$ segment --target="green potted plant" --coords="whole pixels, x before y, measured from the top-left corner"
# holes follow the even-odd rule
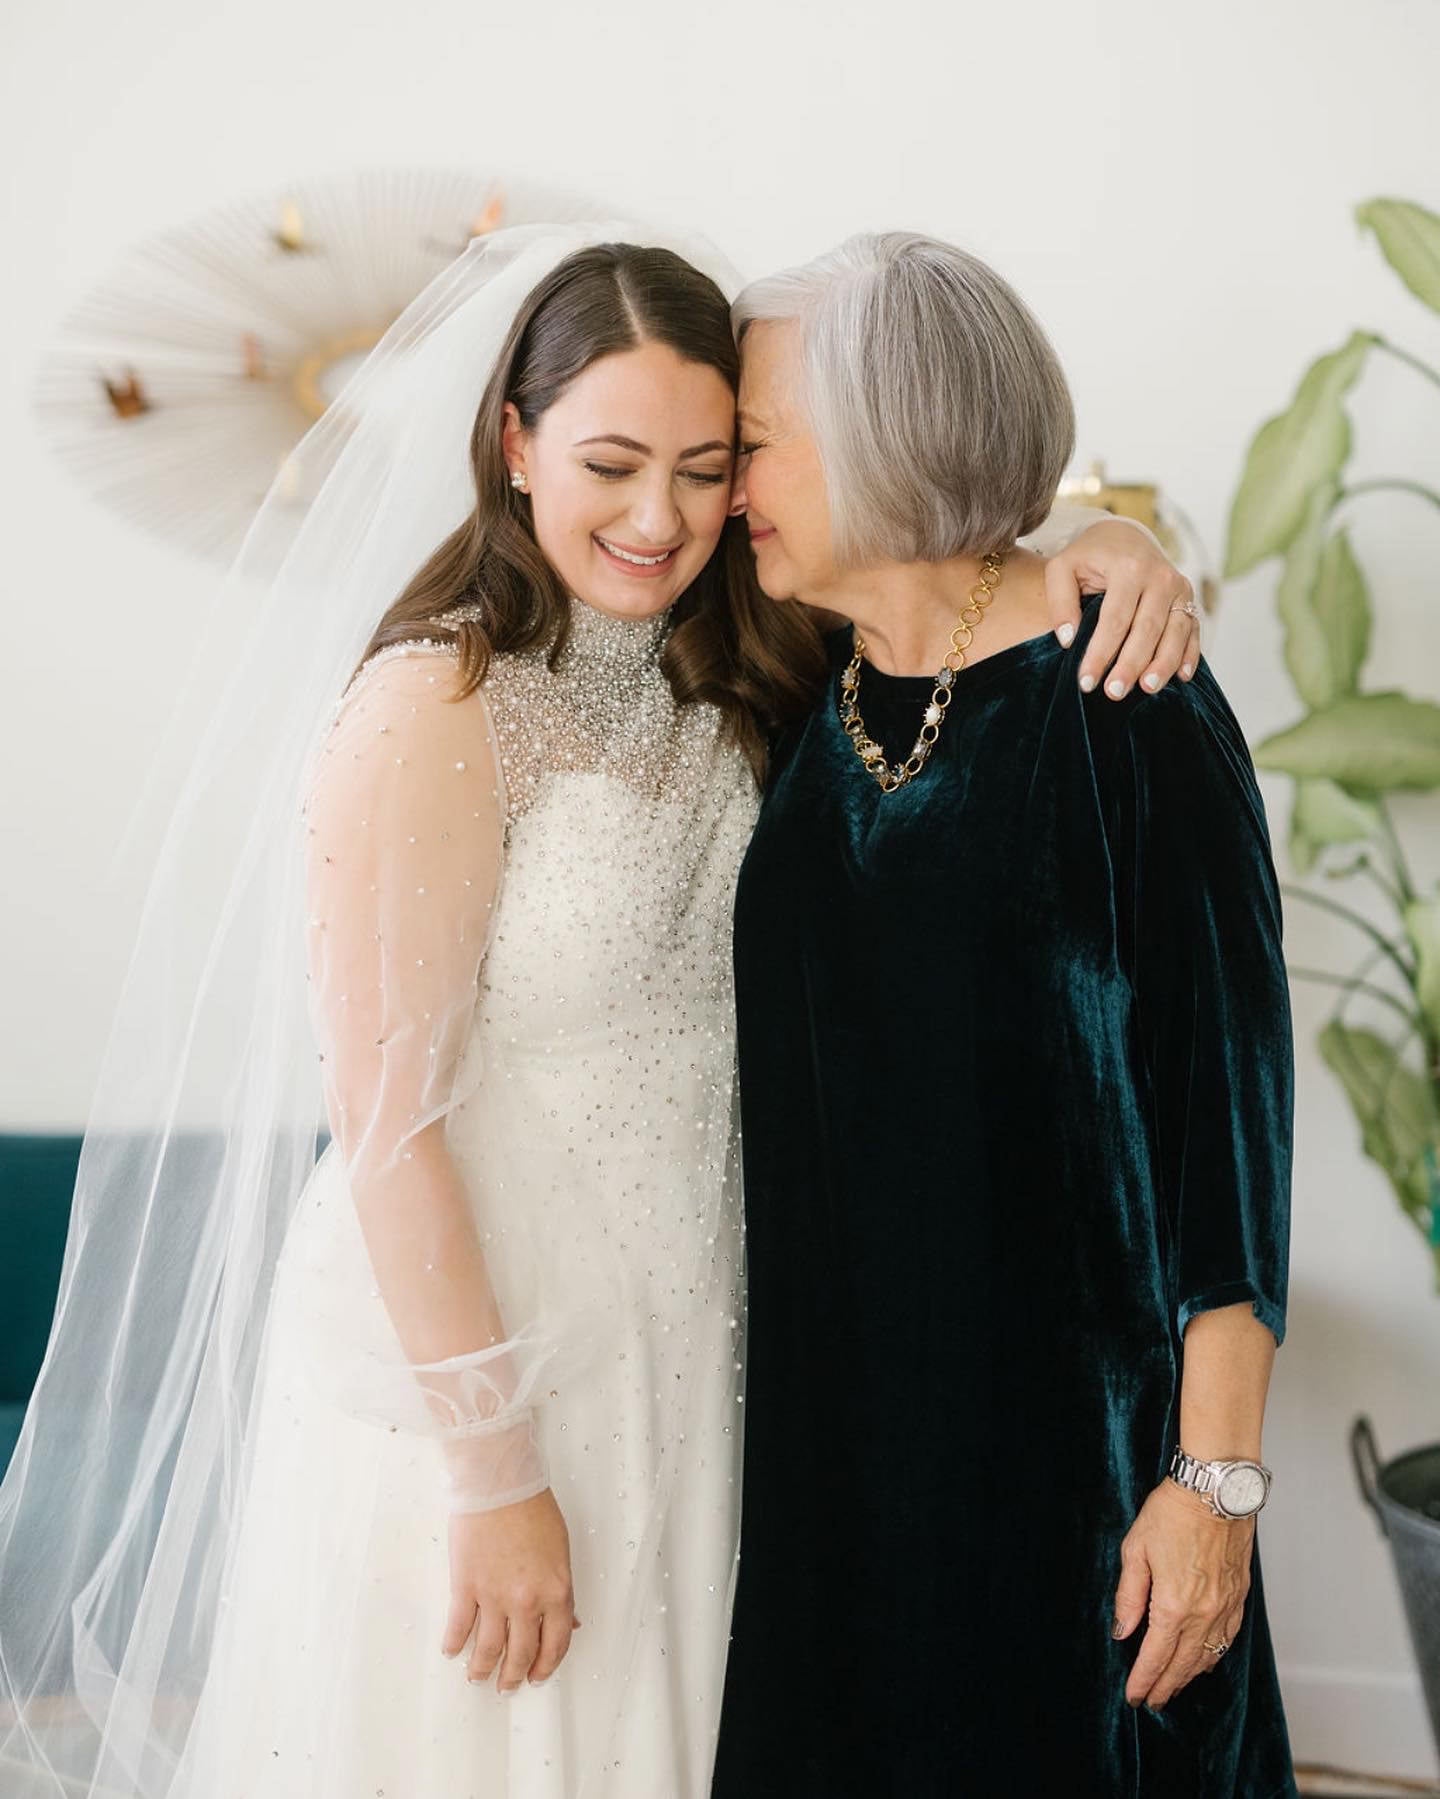
[[[1409,476],[1348,480],[1352,436],[1345,400],[1373,357],[1390,356],[1440,390],[1440,368],[1375,331],[1359,330],[1307,368],[1287,409],[1261,426],[1250,445],[1229,521],[1225,574],[1237,577],[1271,558],[1282,559],[1277,594],[1287,667],[1304,711],[1297,722],[1263,740],[1253,751],[1257,767],[1289,775],[1295,783],[1289,835],[1290,861],[1303,883],[1285,886],[1288,898],[1337,914],[1354,930],[1360,958],[1347,972],[1291,966],[1294,977],[1332,986],[1337,997],[1318,1044],[1354,1111],[1364,1152],[1382,1169],[1401,1207],[1429,1249],[1440,1288],[1440,890],[1416,885],[1387,800],[1396,791],[1440,789],[1440,704],[1399,690],[1371,690],[1362,683],[1373,621],[1369,589],[1345,528],[1357,501],[1374,492],[1399,490],[1440,511],[1440,490]],[[1353,1425],[1351,1443],[1362,1490],[1390,1540],[1437,1744],[1440,1748],[1440,1444],[1423,1447],[1382,1466],[1367,1418]],[[1413,295],[1440,315],[1440,216],[1412,202],[1381,197],[1357,207],[1356,217]],[[1352,903],[1358,883],[1369,893],[1367,912]]]

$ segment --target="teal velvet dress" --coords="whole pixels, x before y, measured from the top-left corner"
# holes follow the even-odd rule
[[[931,761],[915,782],[886,796],[863,769],[840,725],[835,701],[850,634],[836,634],[830,696],[778,744],[762,813],[739,880],[735,936],[749,1290],[741,1547],[714,1799],[1033,1799],[1267,1799],[1296,1792],[1258,1570],[1232,1650],[1158,1712],[1127,1705],[1123,1686],[1142,1637],[1110,1638],[1120,1544],[1176,1443],[1183,1328],[1198,1311],[1247,1300],[1278,1339],[1284,1330],[1292,1118],[1292,1043],[1279,902],[1263,807],[1241,729],[1204,659],[1193,681],[1117,702],[1078,691],[1078,663],[1099,611],[1092,596],[1070,651],[1046,634],[963,668]],[[893,762],[907,754],[933,683],[864,670],[859,707]]]

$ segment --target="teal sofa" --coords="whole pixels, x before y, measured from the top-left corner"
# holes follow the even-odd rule
[[[79,1134],[0,1134],[0,1474],[8,1466],[48,1340],[63,1257],[81,1139]]]
[[[61,1270],[82,1140],[80,1134],[0,1133],[0,1475],[9,1465],[49,1337]],[[176,1153],[192,1158],[197,1180],[212,1163],[216,1144],[203,1136],[176,1142]],[[329,1133],[321,1130],[313,1149],[317,1159],[329,1142]]]

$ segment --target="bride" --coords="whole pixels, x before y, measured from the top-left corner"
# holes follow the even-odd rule
[[[0,1502],[0,1788],[8,1799],[80,1793],[195,1799],[593,1799],[685,1799],[709,1791],[738,1531],[742,1299],[729,914],[772,730],[809,703],[826,665],[815,627],[760,596],[731,494],[737,356],[722,287],[670,249],[623,244],[592,226],[511,231],[476,244],[408,310],[277,480],[223,596],[193,678],[208,728],[165,837],[86,1133],[52,1343]]]

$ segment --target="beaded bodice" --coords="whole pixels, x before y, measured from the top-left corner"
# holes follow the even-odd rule
[[[566,644],[552,661],[546,648],[501,652],[494,657],[484,683],[506,787],[506,816],[512,822],[529,811],[553,776],[607,774],[647,799],[676,798],[711,779],[719,765],[730,765],[727,786],[750,781],[738,754],[718,742],[720,719],[713,707],[697,704],[677,707],[660,659],[671,630],[671,614],[632,620],[608,615],[581,601],[574,601]],[[356,680],[392,658],[430,651],[459,655],[454,637],[419,636],[386,646],[367,661]],[[437,615],[434,624],[449,629],[480,613],[479,605],[468,601]]]

